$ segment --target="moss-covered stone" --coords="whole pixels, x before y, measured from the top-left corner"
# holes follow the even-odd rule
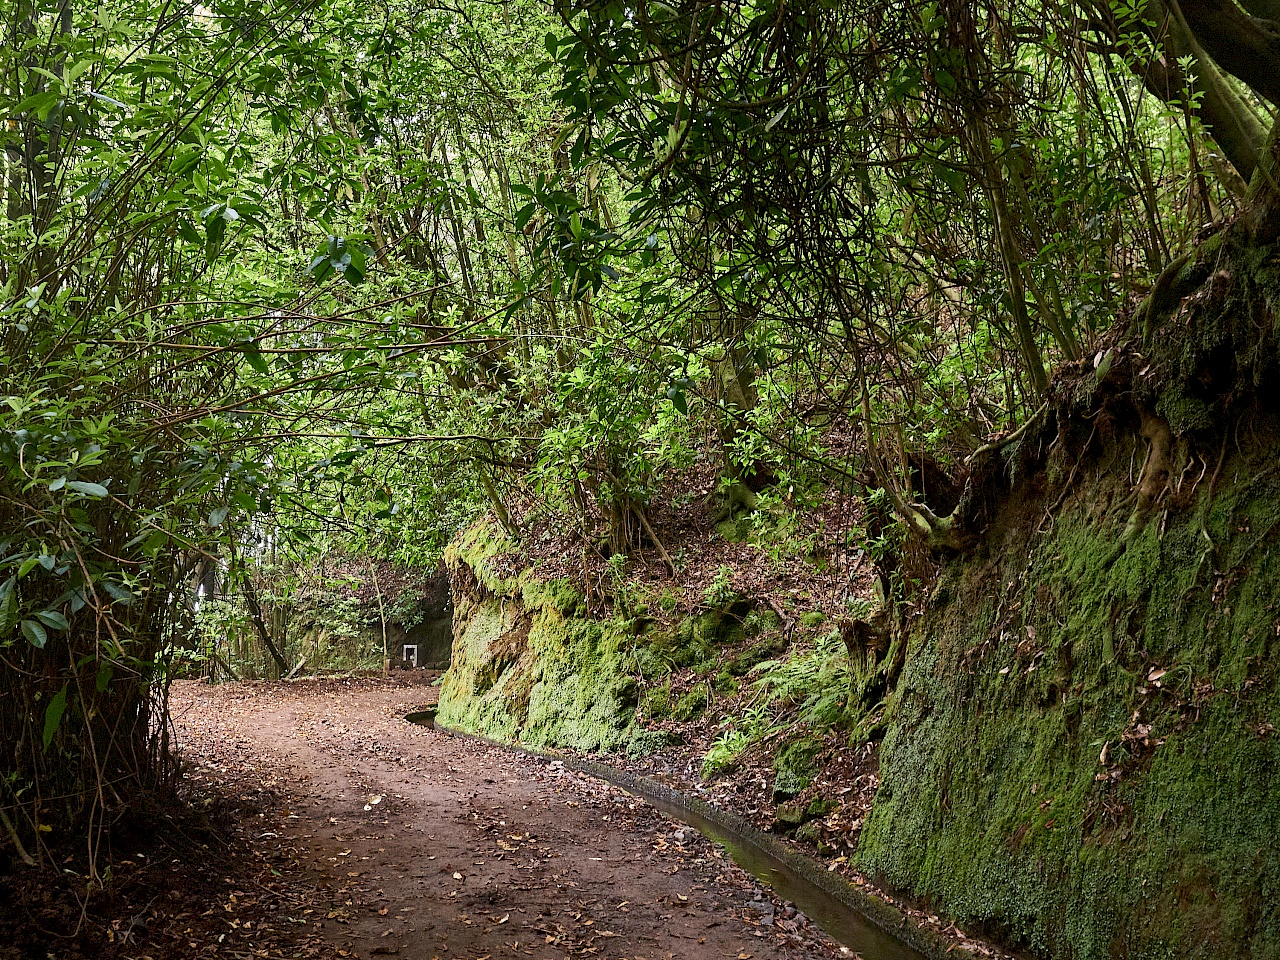
[[[766,633],[777,630],[781,627],[781,620],[774,610],[767,608],[756,607],[751,609],[743,620],[742,626],[745,635],[750,638],[754,638]]]
[[[787,833],[794,831],[804,823],[804,806],[797,803],[782,803],[777,806],[774,816],[773,828],[776,832]]]
[[[785,640],[780,636],[774,636],[768,639],[755,643],[731,659],[726,666],[727,671],[733,676],[738,677],[744,676],[760,663],[771,660],[786,649]]]
[[[672,706],[670,680],[662,684],[650,687],[645,690],[642,700],[642,713],[646,719],[654,721],[665,720],[671,716]]]
[[[671,715],[677,722],[688,722],[702,715],[706,710],[710,700],[708,686],[704,683],[698,683],[682,695],[672,708]]]
[[[821,749],[821,740],[813,736],[806,736],[792,740],[784,745],[775,756],[773,764],[774,773],[773,796],[775,803],[792,798],[800,794],[812,781],[817,772],[816,758]]]
[[[1048,528],[1041,509],[1014,503],[997,519],[985,547],[944,571],[943,596],[916,624],[881,750],[881,786],[858,851],[859,866],[881,880],[931,902],[960,922],[986,924],[1040,954],[1086,960],[1117,957],[1280,957],[1280,789],[1280,638],[1280,486],[1271,443],[1256,443],[1256,455],[1228,454],[1214,498],[1205,483],[1191,507],[1148,524],[1117,557],[1116,545],[1129,511],[1127,482],[1102,472],[1088,481]],[[1113,462],[1127,464],[1132,452],[1118,447]]]
[[[745,542],[750,538],[753,526],[751,515],[743,514],[736,517],[722,520],[716,524],[715,528],[720,537],[729,542]]]
[[[828,799],[816,798],[809,803],[805,810],[806,821],[811,820],[818,819],[826,816],[839,807],[838,801]]]
[[[822,799],[815,799],[807,803],[790,802],[780,804],[776,807],[773,829],[778,832],[790,832],[800,830],[796,833],[797,839],[810,839],[812,843],[817,841],[819,834],[815,828],[810,827],[807,833],[804,828],[812,822],[827,815],[839,806],[837,801]]]
[[[706,611],[671,628],[662,627],[633,605],[603,620],[588,617],[583,598],[569,580],[541,580],[534,569],[512,576],[501,574],[493,560],[514,547],[501,531],[491,524],[479,523],[460,534],[445,553],[454,584],[455,617],[452,661],[441,686],[439,721],[446,726],[537,746],[565,747],[586,751],[647,752],[662,745],[670,736],[645,730],[642,723],[674,716],[684,722],[700,715],[710,702],[710,683],[699,683],[673,704],[669,681],[645,691],[638,679],[656,680],[684,667],[705,668],[714,664],[721,647],[742,641],[741,622],[727,607]]]
[[[811,844],[816,846],[821,841],[821,833],[815,825],[810,823],[800,826],[795,833],[795,838],[800,841]]]
[[[722,669],[716,675],[713,682],[713,689],[718,694],[731,696],[739,691],[741,684],[739,680],[732,672],[727,669]]]
[[[540,581],[530,570],[517,577],[497,576],[488,561],[511,547],[497,529],[482,523],[463,532],[445,554],[454,577],[455,611],[453,657],[441,687],[439,721],[445,725],[497,738],[590,750],[623,750],[634,740],[640,690],[634,678],[635,622],[629,619],[595,621],[582,618],[582,598],[567,580]]]

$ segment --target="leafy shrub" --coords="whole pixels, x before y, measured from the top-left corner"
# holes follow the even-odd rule
[[[704,592],[703,598],[706,605],[712,608],[717,608],[728,606],[740,597],[733,585],[733,569],[727,565],[721,565],[715,576]]]

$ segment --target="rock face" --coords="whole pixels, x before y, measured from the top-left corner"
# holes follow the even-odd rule
[[[1143,448],[1118,442],[1101,456],[1055,512],[1030,481],[1011,496],[976,552],[946,567],[928,608],[909,633],[909,652],[881,752],[881,787],[861,840],[857,862],[873,876],[922,898],[961,922],[987,924],[1042,954],[1070,958],[1280,956],[1280,843],[1280,522],[1280,474],[1275,469],[1276,425],[1255,417],[1252,437],[1225,451],[1217,483],[1185,484],[1183,503],[1153,520],[1118,553],[1130,506],[1127,464]]]
[[[636,639],[644,623],[635,619],[592,620],[585,617],[581,597],[568,584],[539,582],[532,574],[510,579],[491,574],[489,560],[510,547],[498,531],[484,523],[467,530],[445,554],[453,584],[454,608],[453,655],[442,685],[438,718],[444,725],[537,746],[563,746],[586,751],[638,749],[647,735],[636,726],[637,687],[634,681]]]
[[[644,729],[637,716],[641,689],[638,679],[665,677],[673,667],[715,664],[721,647],[742,642],[745,606],[737,601],[663,627],[641,609],[620,612],[605,620],[588,617],[583,598],[568,581],[543,581],[528,569],[513,577],[497,574],[494,560],[513,547],[496,527],[482,522],[463,532],[447,550],[445,559],[452,579],[454,618],[452,658],[442,683],[438,718],[446,726],[534,746],[565,747],[585,751],[647,753],[667,742],[668,734]],[[708,692],[697,686],[676,703],[663,705],[690,719],[706,707]]]

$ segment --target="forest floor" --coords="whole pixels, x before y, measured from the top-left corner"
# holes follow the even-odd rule
[[[623,792],[549,762],[456,738],[403,721],[404,715],[434,701],[436,689],[421,676],[386,680],[327,680],[211,686],[189,681],[173,688],[173,717],[188,786],[197,805],[245,798],[230,840],[232,857],[210,854],[205,911],[193,910],[176,884],[127,924],[145,931],[135,947],[111,952],[122,957],[402,957],[408,960],[498,960],[502,957],[719,960],[851,957],[788,904],[778,902],[700,835]]]

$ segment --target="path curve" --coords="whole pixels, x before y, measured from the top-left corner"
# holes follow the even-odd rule
[[[408,724],[402,716],[433,701],[436,689],[406,681],[332,680],[283,684],[175,685],[173,711],[178,746],[192,769],[233,767],[287,784],[294,801],[281,822],[314,882],[336,892],[336,909],[305,919],[306,931],[338,956],[441,960],[603,958],[609,960],[754,960],[850,957],[853,953],[831,942],[789,905],[774,901],[716,847],[634,797],[563,766]]]

